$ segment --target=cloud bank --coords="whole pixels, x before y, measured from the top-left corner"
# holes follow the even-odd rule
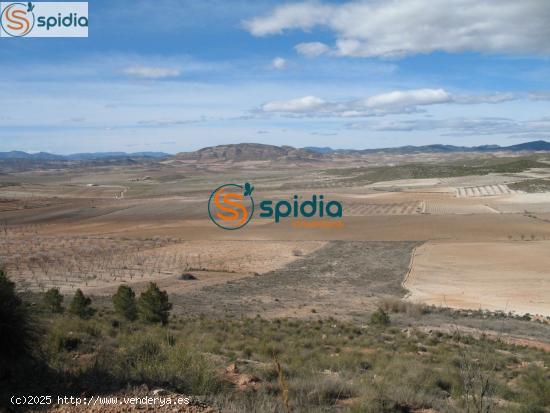
[[[266,15],[244,21],[244,27],[254,36],[278,35],[290,30],[310,31],[316,27],[327,28],[334,33],[336,40],[332,47],[319,42],[303,43],[296,45],[297,52],[310,57],[325,54],[362,57],[398,57],[442,51],[451,53],[468,51],[504,54],[531,54],[550,55],[550,2],[546,0],[396,0],[389,1],[373,0],[333,4],[317,2],[304,2],[287,4],[276,7]]]
[[[474,95],[454,95],[443,89],[416,89],[412,90],[398,90],[375,95],[362,99],[351,100],[338,102],[325,100],[315,96],[308,96],[287,100],[277,100],[268,102],[259,107],[263,113],[277,113],[285,115],[320,117],[355,117],[382,116],[390,114],[398,114],[419,112],[423,106],[442,104],[496,104],[520,98],[520,96],[510,93],[498,93]]]

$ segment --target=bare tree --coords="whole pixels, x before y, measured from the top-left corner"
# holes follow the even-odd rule
[[[467,344],[460,353],[460,362],[459,371],[462,383],[462,398],[466,413],[490,413],[494,411],[494,406],[492,397],[495,389],[495,380],[496,362],[491,350],[489,343],[483,342],[483,353],[475,357],[471,348]],[[460,341],[460,334],[457,329],[458,337]]]

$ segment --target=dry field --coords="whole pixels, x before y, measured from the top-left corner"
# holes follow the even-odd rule
[[[503,213],[521,213],[527,211],[531,212],[544,213],[550,212],[550,193],[532,193],[528,194],[518,194],[502,198],[493,204],[496,209]]]
[[[485,214],[498,213],[500,212],[484,204],[476,203],[464,203],[454,202],[447,200],[435,200],[426,202],[426,213],[439,215],[468,214]]]
[[[456,190],[456,195],[458,198],[463,197],[479,197],[494,196],[514,194],[519,192],[510,189],[507,185],[501,184],[494,184],[492,185],[473,186],[467,187],[458,187]]]
[[[411,270],[403,285],[409,291],[408,300],[422,302],[438,306],[465,309],[488,309],[493,311],[514,312],[518,314],[526,314],[550,316],[550,245],[548,241],[517,242],[428,242],[416,249],[413,257]]]
[[[21,232],[11,231],[0,240],[0,260],[22,290],[43,291],[48,288],[57,287],[65,294],[79,288],[88,293],[99,295],[112,295],[120,283],[140,286],[149,281],[159,281],[176,285],[175,293],[194,287],[240,278],[274,270],[304,255],[308,255],[325,244],[321,241],[303,241],[299,242],[271,241],[260,242],[256,241],[185,241],[181,239],[156,236],[149,238],[136,238],[105,236],[64,236],[39,235],[30,229]],[[197,278],[196,283],[183,282],[177,277],[191,270]]]
[[[345,203],[344,212],[346,216],[361,216],[384,215],[410,215],[423,213],[425,209],[425,204],[420,201],[418,202],[412,201],[410,202],[392,203],[388,204],[376,203]]]
[[[175,299],[176,308],[182,313],[193,314],[252,316],[258,314],[268,318],[295,317],[306,318],[314,316],[364,320],[366,313],[375,309],[380,295],[403,295],[405,291],[401,287],[402,276],[407,271],[411,250],[417,244],[413,242],[375,242],[353,241],[334,241],[308,255],[261,275],[209,286],[198,291],[184,292]]]

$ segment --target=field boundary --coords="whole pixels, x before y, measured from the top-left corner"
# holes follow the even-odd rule
[[[411,294],[409,290],[407,289],[405,285],[408,280],[413,268],[414,263],[414,259],[416,255],[417,248],[418,248],[426,244],[426,242],[425,242],[420,245],[413,247],[412,252],[411,250],[411,255],[407,272],[402,282],[401,283],[402,288],[406,290],[407,292],[404,297],[404,299],[407,299]]]

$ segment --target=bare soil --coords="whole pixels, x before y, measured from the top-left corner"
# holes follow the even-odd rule
[[[550,248],[550,241],[517,241],[513,242],[428,242],[415,250],[411,271],[404,284],[409,292],[408,299],[433,305],[465,309],[476,308],[518,313],[550,316],[550,256],[548,252]]]

